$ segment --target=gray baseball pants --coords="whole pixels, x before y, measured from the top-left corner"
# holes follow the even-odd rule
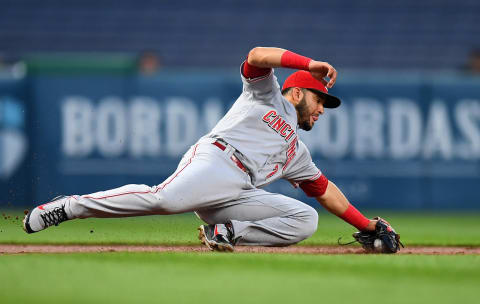
[[[231,220],[237,241],[237,245],[283,246],[296,243],[309,237],[317,230],[318,215],[315,209],[295,199],[278,194],[270,193],[254,187],[248,174],[240,169],[230,158],[235,151],[230,145],[223,151],[213,144],[214,139],[204,138],[189,149],[182,159],[176,171],[160,185],[150,187],[146,185],[126,185],[115,189],[79,196],[72,196],[66,209],[69,218],[78,218],[101,217],[99,218],[176,214],[194,211],[204,221],[209,224],[219,224]]]

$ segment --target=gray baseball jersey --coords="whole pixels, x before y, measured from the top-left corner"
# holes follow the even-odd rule
[[[320,178],[321,172],[312,161],[309,151],[298,136],[297,113],[293,105],[283,97],[276,77],[273,70],[268,75],[251,80],[241,76],[243,84],[243,91],[232,107],[206,137],[220,138],[232,146],[239,152],[237,156],[249,170],[254,186],[260,188],[280,178],[297,181]]]

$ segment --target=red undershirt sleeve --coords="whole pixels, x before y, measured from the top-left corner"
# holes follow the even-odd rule
[[[300,183],[300,188],[304,191],[307,196],[311,197],[315,197],[322,196],[326,191],[328,184],[328,179],[322,174],[318,179],[311,181],[307,180]]]
[[[271,69],[272,68],[262,68],[258,67],[248,64],[248,55],[247,58],[243,64],[242,71],[244,77],[250,79],[256,78],[268,75],[270,73]]]

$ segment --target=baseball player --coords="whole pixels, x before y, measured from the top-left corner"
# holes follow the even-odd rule
[[[325,208],[363,232],[378,230],[379,219],[368,219],[352,205],[332,181],[328,180],[312,161],[308,148],[299,138],[298,129],[311,130],[326,108],[335,108],[341,105],[340,99],[327,93],[337,79],[337,71],[328,63],[314,60],[280,48],[256,47],[250,51],[240,69],[243,89],[241,94],[228,112],[209,133],[202,137],[186,152],[174,173],[162,183],[152,187],[145,185],[126,185],[115,189],[84,195],[60,196],[45,204],[36,207],[27,214],[23,222],[26,233],[34,233],[67,220],[94,217],[119,217],[174,214],[194,211],[207,224],[199,226],[199,238],[210,250],[233,251],[235,245],[285,246],[299,242],[309,237],[316,231],[318,218],[316,210],[301,201],[282,195],[265,191],[263,187],[281,178],[289,180],[295,187],[300,187],[308,196],[313,197]],[[279,67],[299,70],[288,76],[281,89],[272,69]]]

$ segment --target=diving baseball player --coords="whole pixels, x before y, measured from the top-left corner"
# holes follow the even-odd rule
[[[29,233],[37,232],[67,220],[94,217],[119,217],[174,214],[194,211],[207,225],[199,226],[199,238],[210,250],[233,251],[235,245],[283,246],[297,243],[311,236],[317,229],[318,216],[315,209],[293,198],[263,190],[264,186],[282,178],[301,188],[308,196],[314,197],[326,209],[365,233],[378,231],[380,224],[391,230],[391,225],[380,219],[369,220],[352,205],[332,181],[328,180],[312,161],[309,150],[299,138],[298,129],[311,130],[326,108],[337,108],[342,101],[326,91],[336,83],[337,71],[328,63],[314,60],[280,48],[256,47],[249,52],[246,60],[241,64],[242,93],[228,112],[209,133],[204,136],[186,152],[174,173],[162,183],[152,187],[145,185],[126,185],[115,189],[84,195],[61,196],[30,211],[24,219],[24,230]],[[289,68],[299,70],[288,76],[281,89],[272,69],[278,67]]]

